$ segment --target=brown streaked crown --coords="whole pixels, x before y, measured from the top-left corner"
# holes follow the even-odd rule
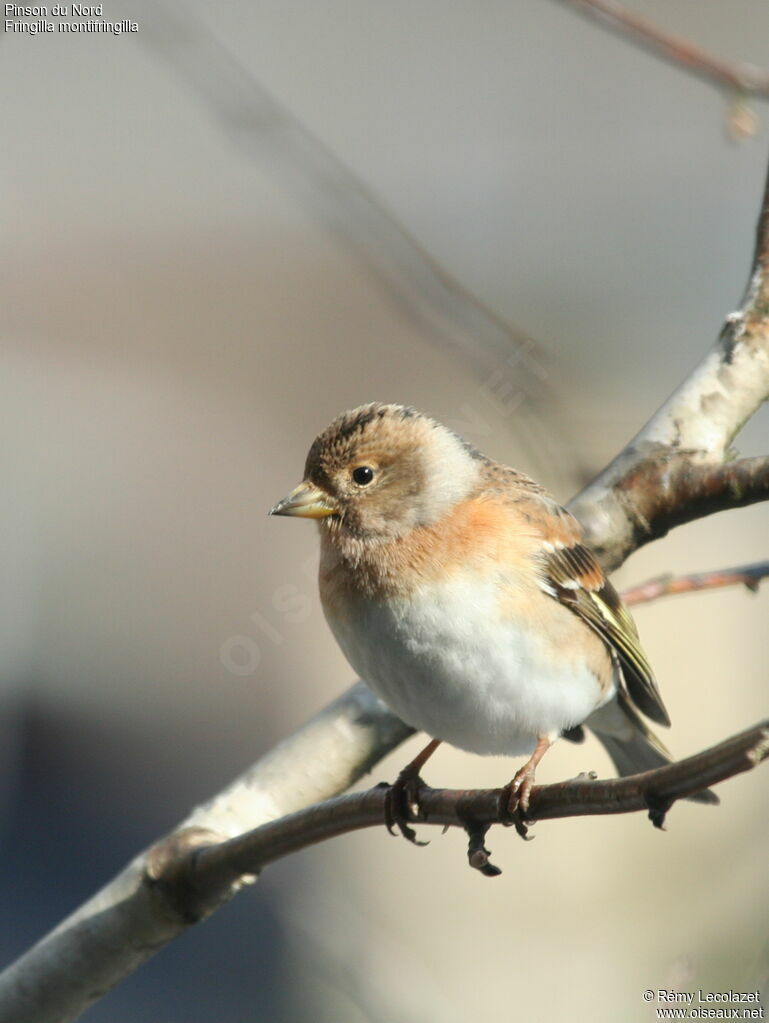
[[[480,456],[447,428],[412,408],[393,404],[371,403],[343,413],[316,438],[308,454],[305,467],[305,478],[331,497],[340,511],[324,524],[363,537],[393,537],[417,526],[433,523],[458,501],[467,496],[477,482]],[[361,479],[367,476],[365,469],[371,469],[371,480],[362,484],[356,481],[355,470]]]

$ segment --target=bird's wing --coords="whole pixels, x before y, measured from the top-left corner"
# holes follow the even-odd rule
[[[663,725],[670,725],[670,719],[662,700],[652,669],[642,648],[634,621],[612,584],[607,580],[592,551],[584,544],[581,527],[569,513],[545,495],[527,495],[527,501],[542,503],[542,513],[535,516],[542,525],[542,543],[538,556],[542,589],[576,614],[595,631],[616,655],[619,662],[627,694],[638,709],[652,720]]]

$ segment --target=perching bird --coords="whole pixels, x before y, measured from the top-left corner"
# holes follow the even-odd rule
[[[666,726],[670,721],[631,616],[586,544],[579,523],[528,476],[488,459],[436,421],[406,406],[372,403],[342,414],[313,442],[306,460],[304,481],[270,513],[319,519],[321,542],[320,593],[327,622],[352,667],[399,717],[434,740],[401,775],[400,782],[415,775],[442,740],[472,753],[529,757],[509,786],[510,810],[526,811],[537,765],[553,741],[587,723],[603,743],[621,776],[646,771],[671,762],[667,751],[638,714]],[[702,802],[718,802],[712,791],[691,797]]]

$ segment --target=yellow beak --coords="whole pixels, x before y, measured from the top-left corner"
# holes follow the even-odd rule
[[[308,481],[304,481],[286,497],[277,503],[270,511],[269,515],[279,515],[310,518],[323,518],[334,514],[338,511],[332,499],[320,489]]]

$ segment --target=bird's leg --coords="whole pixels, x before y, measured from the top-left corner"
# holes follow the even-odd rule
[[[423,766],[441,744],[441,740],[433,739],[413,760],[402,769],[394,783],[388,788],[385,799],[385,822],[389,833],[394,834],[393,828],[397,826],[403,836],[412,843],[420,845],[428,844],[417,841],[415,831],[407,823],[410,812],[414,817],[418,812],[418,789],[423,783],[419,775]]]
[[[516,773],[513,779],[502,791],[502,797],[500,801],[500,809],[510,815],[525,813],[528,809],[531,790],[534,784],[536,768],[544,755],[552,744],[553,740],[547,736],[540,736],[531,757]]]

